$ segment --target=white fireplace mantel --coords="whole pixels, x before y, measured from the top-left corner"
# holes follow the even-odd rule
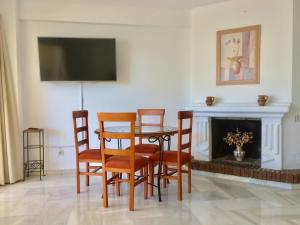
[[[248,117],[252,118],[273,117],[278,117],[282,118],[285,114],[289,112],[290,104],[279,104],[275,105],[259,106],[256,104],[245,104],[239,103],[241,104],[220,104],[213,106],[207,106],[203,104],[193,104],[192,108],[191,106],[190,108],[197,114],[201,114],[202,116],[215,117],[221,117],[226,116],[228,117],[232,115],[234,117]]]
[[[290,104],[270,105],[261,107],[254,104],[220,104],[213,106],[206,106],[202,104],[193,104],[193,106],[188,108],[194,110],[193,140],[193,154],[195,159],[202,160],[211,161],[212,157],[211,156],[212,149],[211,148],[211,118],[221,117],[224,118],[242,118],[240,119],[254,118],[261,119],[262,125],[262,135],[261,140],[262,144],[261,148],[262,152],[262,161],[261,168],[278,169],[282,169],[282,119],[285,114],[289,112]]]

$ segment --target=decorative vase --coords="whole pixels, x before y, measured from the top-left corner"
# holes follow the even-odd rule
[[[235,150],[233,151],[234,157],[235,157],[237,161],[243,161],[245,155],[245,151],[241,148],[243,147],[237,145]]]
[[[230,67],[233,73],[236,75],[240,74],[241,69],[242,65],[242,62],[243,56],[236,56],[232,57],[227,57],[227,58],[230,62]]]
[[[267,95],[258,95],[258,100],[257,101],[259,106],[265,106],[266,103],[269,98]]]
[[[235,74],[239,74],[240,72],[241,67],[241,63],[238,61],[233,61],[232,64],[232,69],[234,73]]]
[[[211,96],[207,96],[206,98],[206,102],[205,100],[207,106],[212,106],[214,104],[215,98],[216,97]]]

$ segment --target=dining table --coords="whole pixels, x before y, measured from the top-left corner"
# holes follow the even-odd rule
[[[157,186],[153,184],[152,185],[158,188],[158,197],[160,202],[162,201],[161,196],[161,187],[160,183],[162,171],[163,154],[165,143],[167,143],[167,149],[170,150],[171,141],[171,137],[178,133],[178,128],[171,126],[136,126],[135,129],[135,137],[140,137],[144,139],[148,139],[149,144],[150,143],[158,143],[160,151],[159,158],[158,168],[157,179]],[[130,131],[130,126],[111,126],[109,127],[105,127],[105,132],[118,133],[129,133]],[[118,148],[122,150],[122,142],[119,138],[118,143]],[[96,135],[97,134],[100,139],[100,129],[97,129],[94,131]]]

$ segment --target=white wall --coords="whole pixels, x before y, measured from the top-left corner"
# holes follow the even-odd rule
[[[191,17],[191,64],[192,68],[191,87],[191,97],[192,103],[203,103],[206,96],[211,95],[217,97],[219,103],[256,103],[258,94],[266,94],[271,96],[270,103],[293,103],[291,112],[285,118],[283,122],[283,168],[300,168],[300,155],[298,150],[299,142],[294,133],[299,133],[299,123],[295,123],[295,116],[300,113],[296,103],[300,93],[296,91],[297,87],[297,83],[293,77],[293,0],[254,0],[250,1],[244,0],[235,0],[227,2],[213,5],[193,10]],[[216,31],[227,29],[247,26],[261,24],[262,28],[261,39],[260,84],[246,85],[216,86],[216,73],[215,69],[216,57]],[[295,79],[296,73],[294,70],[294,77]],[[294,21],[298,21],[296,17]]]
[[[97,127],[96,112],[101,110],[106,111],[132,111],[140,107],[165,107],[167,111],[166,124],[176,124],[176,110],[194,103],[203,102],[206,95],[216,95],[220,102],[228,103],[249,102],[256,102],[257,95],[262,93],[270,95],[274,103],[297,101],[300,95],[297,91],[297,66],[292,73],[293,23],[293,9],[292,0],[235,0],[195,9],[191,12],[189,21],[189,11],[133,8],[101,6],[94,1],[91,5],[84,2],[58,1],[20,0],[18,5],[14,3],[13,14],[9,14],[12,9],[8,7],[10,1],[6,0],[6,12],[9,17],[10,29],[16,30],[16,33],[10,32],[12,40],[21,39],[21,55],[15,54],[13,61],[21,57],[22,65],[20,75],[24,81],[22,85],[23,91],[24,114],[23,127],[37,126],[46,128],[47,160],[47,169],[52,170],[74,168],[74,156],[71,117],[71,111],[80,107],[80,85],[75,82],[40,82],[36,38],[40,36],[113,37],[117,38],[118,82],[84,82],[85,107],[90,111],[91,131]],[[256,85],[215,86],[216,31],[250,25],[262,24],[261,73],[261,83]],[[294,135],[299,132],[299,125],[294,123],[294,116],[299,114],[299,110],[295,110],[296,105],[293,105],[292,111],[284,121],[284,168],[300,168],[300,157],[297,147],[300,143],[295,140]],[[17,35],[18,21],[17,17],[21,18],[21,33]],[[97,138],[91,133],[92,145],[97,146]],[[65,156],[58,156],[59,149],[65,149]],[[298,56],[294,50],[294,61],[296,66]],[[4,11],[1,2],[0,12]]]
[[[186,92],[189,78],[188,63],[188,42],[187,29],[179,27],[113,25],[78,23],[22,21],[21,26],[22,63],[24,114],[24,127],[34,126],[46,128],[46,154],[48,170],[69,169],[75,166],[74,160],[73,135],[71,115],[71,111],[80,108],[80,82],[40,82],[39,71],[37,36],[86,37],[104,37],[117,38],[117,82],[84,82],[84,97],[85,107],[90,113],[90,135],[92,147],[98,146],[97,138],[92,131],[98,127],[96,112],[101,111],[134,111],[140,107],[159,107],[166,108],[166,124],[177,125],[177,111],[188,104],[188,96]],[[65,156],[58,156],[59,149],[65,149]]]
[[[297,111],[300,111],[300,88],[299,90],[300,84],[300,34],[300,1],[296,0],[294,0],[294,18],[293,22],[294,32],[293,44],[294,42],[293,49],[293,100],[294,104],[297,109]]]
[[[96,1],[72,1],[50,0],[20,0],[20,18],[26,20],[61,21],[67,22],[90,23],[120,24],[124,25],[161,26],[185,26],[188,24],[189,12],[186,10],[171,10],[165,9],[143,8],[107,5],[104,5]]]
[[[256,102],[258,94],[268,94],[273,102],[291,102],[292,98],[292,35],[293,31],[292,22],[293,9],[292,0],[234,0],[231,1],[199,8],[193,10],[191,16],[191,45],[192,57],[191,61],[192,65],[191,93],[192,103],[204,102],[205,96],[211,95],[216,96],[219,102],[234,103]],[[261,45],[261,77],[260,84],[254,85],[216,86],[216,31],[226,29],[242,27],[257,24],[261,24],[262,28]]]
[[[294,35],[293,42],[293,68],[292,101],[292,105],[291,110],[289,114],[286,118],[284,122],[285,122],[284,131],[284,149],[285,147],[284,166],[286,168],[300,168],[300,150],[299,148],[300,144],[300,140],[298,136],[300,132],[300,121],[296,118],[300,118],[300,89],[299,91],[300,83],[300,66],[299,62],[300,58],[300,3],[298,0],[294,0],[294,8],[293,29],[294,27],[293,34]]]

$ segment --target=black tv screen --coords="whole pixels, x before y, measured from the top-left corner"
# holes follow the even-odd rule
[[[109,39],[77,38],[64,38],[42,37],[38,37],[39,60],[40,64],[40,77],[41,81],[111,81],[116,80],[116,60],[115,39]]]

